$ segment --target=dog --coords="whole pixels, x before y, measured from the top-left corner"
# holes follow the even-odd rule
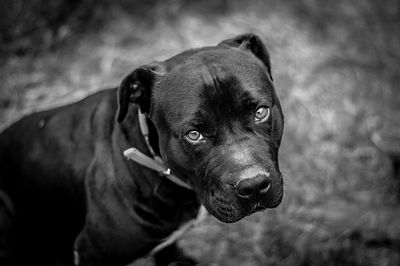
[[[26,116],[2,132],[0,136],[0,188],[2,195],[1,206],[3,218],[7,220],[7,258],[2,265],[125,265],[147,254],[184,223],[195,217],[202,204],[212,216],[226,223],[233,223],[252,213],[279,206],[283,195],[283,183],[278,162],[278,152],[282,137],[284,120],[280,103],[274,88],[269,54],[260,38],[253,34],[244,34],[224,41],[215,46],[188,50],[162,62],[154,62],[137,68],[125,77],[118,88],[101,91],[75,103]],[[195,263],[186,257],[173,244],[155,255],[156,265],[167,265],[172,262],[186,259],[186,264]],[[127,160],[123,152],[133,146],[137,152],[138,161]],[[162,175],[152,164],[166,168]]]

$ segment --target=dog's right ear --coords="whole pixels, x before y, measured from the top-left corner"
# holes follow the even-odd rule
[[[148,65],[142,66],[136,69],[126,76],[122,81],[119,88],[118,93],[118,107],[117,120],[120,124],[122,122],[127,114],[130,103],[139,104],[140,109],[143,113],[148,114],[150,110],[152,90],[154,83],[158,76],[163,76],[165,73],[165,66],[160,62],[155,62]]]
[[[250,52],[263,62],[266,67],[271,80],[273,80],[271,70],[270,56],[265,46],[260,37],[251,33],[243,34],[230,39],[225,40],[218,44],[218,46],[232,47],[237,48],[241,50],[245,50]]]

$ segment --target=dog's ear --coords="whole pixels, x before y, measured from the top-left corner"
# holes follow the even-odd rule
[[[148,65],[141,66],[133,71],[124,78],[121,83],[118,92],[118,109],[117,118],[118,122],[122,122],[127,114],[130,103],[138,104],[142,112],[148,114],[150,110],[152,89],[154,83],[159,76],[163,76],[165,73],[165,68],[162,62],[155,62]]]
[[[263,62],[267,69],[269,75],[272,81],[273,80],[271,70],[271,66],[269,54],[265,46],[261,40],[257,35],[250,33],[246,34],[240,35],[230,39],[225,40],[218,44],[218,46],[222,46],[238,48],[238,49],[250,51],[252,53],[259,59]]]

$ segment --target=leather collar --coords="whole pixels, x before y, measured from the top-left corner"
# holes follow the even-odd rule
[[[139,123],[141,131],[146,143],[146,145],[151,154],[152,157],[148,156],[137,149],[132,147],[124,151],[124,155],[125,157],[157,172],[162,176],[167,178],[174,183],[184,188],[191,189],[189,185],[171,173],[171,171],[164,163],[161,157],[156,154],[150,144],[149,137],[149,130],[147,122],[146,117],[139,109],[138,112]]]

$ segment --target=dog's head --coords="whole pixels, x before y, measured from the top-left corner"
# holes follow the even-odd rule
[[[216,46],[186,51],[163,62],[154,63],[136,69],[125,78],[121,84],[119,92],[119,107],[118,119],[121,123],[128,111],[128,105],[132,102],[138,104],[142,112],[146,113],[154,124],[158,132],[160,153],[165,162],[174,174],[191,185],[208,211],[223,222],[234,222],[254,212],[278,206],[281,201],[283,193],[283,184],[278,162],[278,152],[283,130],[283,116],[280,104],[272,82],[271,67],[268,52],[259,38],[251,33],[224,41]]]

